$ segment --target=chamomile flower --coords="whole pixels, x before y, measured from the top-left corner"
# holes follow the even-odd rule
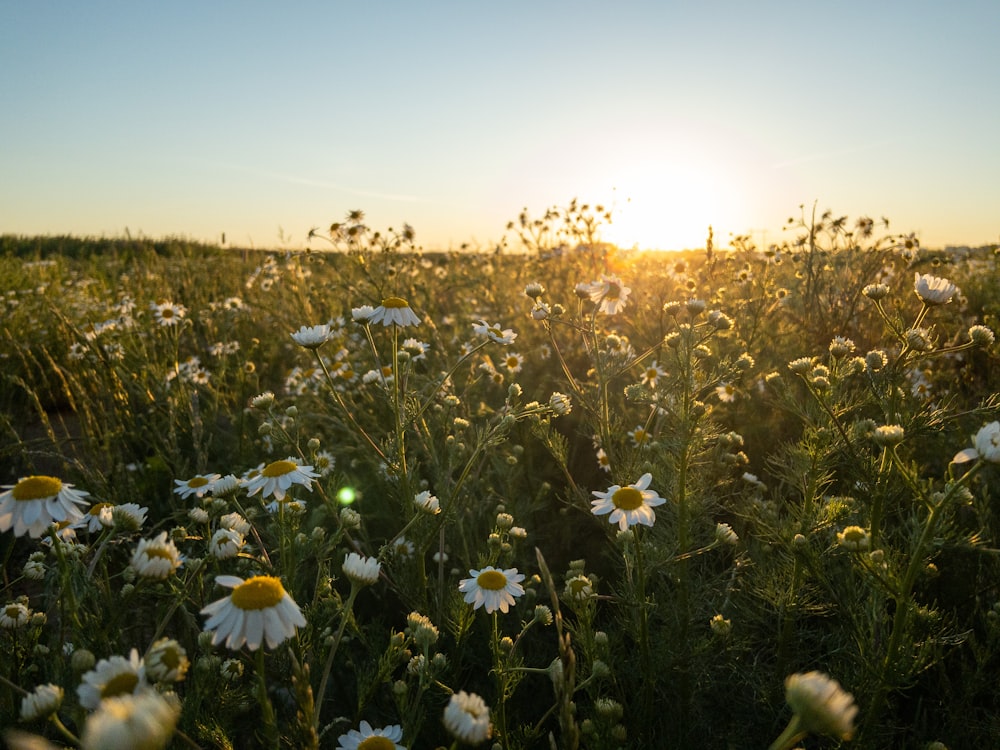
[[[958,290],[954,283],[946,279],[927,274],[915,273],[914,286],[915,293],[926,305],[931,306],[941,305],[949,303]]]
[[[653,476],[649,473],[644,473],[636,483],[623,487],[614,484],[605,492],[595,491],[591,492],[597,499],[592,501],[592,514],[597,515],[610,514],[609,523],[617,523],[622,532],[630,526],[638,524],[652,526],[656,520],[653,508],[667,502],[654,491],[648,489]]]
[[[666,371],[654,360],[645,367],[640,378],[640,382],[644,385],[651,388],[655,388],[660,378],[665,377]]]
[[[174,303],[170,301],[157,302],[150,304],[157,324],[163,327],[170,327],[180,325],[188,310],[182,305]]]
[[[375,729],[366,721],[362,720],[358,730],[352,729],[338,738],[338,745],[336,750],[406,750],[404,746],[397,744],[402,738],[402,728],[398,725],[391,725],[383,728]]]
[[[624,308],[631,289],[625,286],[619,277],[602,275],[601,280],[591,283],[588,288],[588,295],[590,300],[598,305],[598,311],[608,315],[615,315]]]
[[[218,474],[200,474],[186,480],[174,480],[175,486],[174,491],[180,498],[185,499],[192,496],[199,498],[204,497],[207,493],[211,492],[215,481],[222,477]]]
[[[81,750],[131,750],[138,747],[147,750],[160,750],[166,747],[174,733],[181,709],[180,703],[172,694],[165,696],[152,689],[146,689],[137,694],[122,695],[102,701],[98,709],[87,718],[81,740]]]
[[[492,726],[490,722],[489,709],[482,698],[474,693],[468,693],[463,690],[452,694],[443,716],[443,722],[447,730],[460,741],[472,745],[478,744],[489,738],[492,732]]]
[[[143,664],[137,650],[133,648],[128,658],[118,655],[99,660],[94,668],[83,675],[82,681],[76,689],[80,705],[89,710],[96,710],[104,700],[116,696],[133,693],[145,687],[145,674]]]
[[[487,324],[484,319],[477,324],[473,324],[474,332],[480,335],[484,335],[494,342],[509,346],[517,338],[517,334],[511,329],[502,329],[499,324]]]
[[[224,575],[215,577],[217,584],[233,589],[232,594],[208,605],[200,611],[209,618],[205,622],[205,631],[214,631],[212,646],[225,642],[226,647],[232,650],[239,650],[245,642],[250,651],[257,650],[265,640],[268,647],[274,649],[285,640],[294,636],[297,628],[306,626],[306,622],[299,607],[285,590],[279,578],[268,576],[255,576],[245,581],[237,576]]]
[[[251,526],[249,522],[240,514],[236,512],[233,512],[222,516],[219,520],[221,528],[234,530],[244,535],[250,532]]]
[[[854,732],[854,718],[859,710],[852,695],[844,690],[837,681],[818,671],[790,675],[785,681],[786,693],[786,701],[798,718],[803,728],[815,733],[832,735],[840,739],[850,739]]]
[[[307,490],[311,490],[312,480],[319,477],[312,466],[300,465],[294,457],[272,462],[263,467],[256,475],[246,481],[245,488],[249,497],[261,492],[262,498],[273,497],[280,501],[284,499],[287,492],[292,485],[296,484],[304,486]]]
[[[474,610],[484,606],[487,613],[491,613],[499,609],[502,613],[506,614],[517,598],[525,593],[521,583],[525,577],[514,568],[502,570],[489,565],[480,570],[470,570],[470,578],[462,579],[459,584],[459,591],[464,594],[465,603],[473,604]]]
[[[524,360],[524,356],[515,352],[509,352],[504,358],[502,362],[505,370],[510,374],[515,374],[521,371]]]
[[[426,490],[418,494],[414,498],[414,503],[419,510],[430,515],[438,515],[441,511],[439,499]]]
[[[218,559],[228,559],[236,556],[242,548],[245,542],[243,534],[234,529],[220,528],[214,534],[209,543],[209,554]]]
[[[77,524],[80,528],[86,526],[87,530],[92,533],[99,532],[106,528],[111,528],[114,524],[112,511],[114,506],[110,503],[106,502],[100,502],[92,505],[88,508],[83,519]]]
[[[974,448],[969,448],[959,452],[952,460],[955,463],[962,463],[980,458],[985,461],[992,463],[1000,463],[1000,422],[995,421],[982,427],[974,437]]]
[[[19,602],[13,602],[6,605],[0,609],[0,628],[12,630],[26,626],[30,622],[32,611],[26,606]]]
[[[4,492],[0,493],[0,533],[13,529],[16,538],[28,533],[31,538],[40,538],[53,523],[66,522],[74,524],[83,519],[84,515],[78,506],[86,506],[90,502],[84,499],[89,493],[79,490],[55,477],[39,475],[22,478],[14,485],[4,485]]]
[[[143,662],[145,675],[154,682],[178,682],[183,680],[190,665],[186,651],[176,640],[169,638],[161,638],[154,643],[144,657]]]
[[[182,565],[182,558],[179,551],[172,540],[168,539],[166,531],[162,531],[152,539],[141,539],[133,555],[129,566],[141,577],[156,579],[166,579]]]
[[[346,577],[354,583],[360,585],[371,585],[378,581],[381,565],[376,558],[365,557],[355,552],[350,552],[345,557],[342,569]]]
[[[734,386],[729,383],[723,383],[716,387],[715,392],[720,401],[724,403],[731,403],[735,401],[737,392]]]
[[[402,298],[392,296],[383,299],[382,304],[376,307],[368,319],[369,323],[373,325],[380,323],[385,327],[392,325],[402,327],[419,325],[420,319],[410,307],[408,301]]]
[[[317,349],[325,343],[332,337],[330,325],[324,324],[309,327],[307,326],[301,326],[299,330],[290,334],[293,340],[302,347],[309,349]]]
[[[47,718],[58,711],[61,705],[64,694],[63,688],[53,683],[39,685],[21,700],[20,715],[21,720],[27,722]]]
[[[144,524],[147,516],[148,508],[140,506],[135,503],[125,503],[111,507],[111,514],[114,527],[131,532],[138,531]]]

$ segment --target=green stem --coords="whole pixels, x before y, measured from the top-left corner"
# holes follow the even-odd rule
[[[783,732],[774,741],[770,746],[768,750],[786,750],[794,745],[800,740],[807,735],[807,731],[803,730],[801,720],[797,713],[791,719]]]
[[[352,581],[348,599],[344,607],[340,623],[325,664],[319,688],[315,702],[314,728],[318,728],[322,705],[335,657],[348,621],[352,616],[353,605],[361,586]]]
[[[255,656],[257,679],[257,699],[262,711],[263,729],[266,739],[276,750],[281,746],[273,706],[268,696],[263,643],[256,651]]]

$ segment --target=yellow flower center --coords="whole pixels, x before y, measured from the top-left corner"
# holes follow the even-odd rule
[[[134,690],[139,680],[138,675],[132,672],[124,672],[113,677],[105,684],[101,690],[101,699],[126,694],[131,694]]]
[[[382,300],[382,307],[392,309],[400,309],[409,307],[407,300],[399,297],[388,297]]]
[[[640,507],[643,503],[643,499],[641,491],[633,487],[625,487],[617,490],[612,496],[612,501],[615,506],[622,510],[634,510]]]
[[[18,620],[21,614],[21,608],[16,605],[9,605],[5,608],[4,613],[6,617],[12,620]]]
[[[272,478],[286,475],[292,472],[298,468],[294,462],[287,460],[280,460],[271,463],[265,467],[261,473],[264,477]]]
[[[506,588],[508,582],[506,577],[502,571],[494,570],[488,570],[480,573],[477,578],[477,583],[481,589],[496,591],[502,590]]]
[[[197,488],[202,487],[209,484],[209,480],[202,476],[198,476],[191,479],[187,483],[189,488]]]
[[[371,736],[361,741],[357,746],[358,750],[395,750],[396,744],[386,737],[382,736]]]
[[[147,547],[144,552],[148,558],[159,558],[173,561],[174,557],[168,549],[164,547]]]
[[[64,484],[57,478],[39,475],[29,477],[18,482],[12,490],[12,494],[15,500],[20,501],[40,500],[55,497],[61,490]]]
[[[94,505],[89,508],[88,513],[90,515],[96,517],[100,516],[101,512],[106,508],[112,507],[110,503],[105,502],[103,503],[99,503]]]
[[[620,298],[621,294],[621,288],[617,284],[611,283],[605,296],[608,299],[612,300],[616,300]]]
[[[237,586],[233,591],[231,598],[233,605],[244,610],[256,610],[269,608],[278,604],[286,593],[279,579],[271,576],[256,576]]]
[[[181,663],[180,653],[174,648],[167,648],[162,651],[160,655],[160,662],[170,670],[178,668]]]
[[[160,310],[160,314],[162,318],[168,319],[173,317],[174,313],[172,308],[167,307]]]

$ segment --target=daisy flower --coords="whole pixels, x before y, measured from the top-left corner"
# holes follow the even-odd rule
[[[225,642],[226,647],[232,650],[239,650],[245,642],[250,651],[258,650],[265,639],[269,648],[274,649],[285,640],[295,635],[296,628],[305,626],[306,622],[298,606],[285,590],[279,578],[268,576],[255,576],[245,581],[239,577],[225,575],[215,577],[218,584],[234,590],[231,595],[207,605],[199,612],[208,617],[205,626],[206,631],[214,631],[212,646]]]
[[[134,695],[122,695],[102,701],[97,711],[88,716],[81,739],[81,750],[125,750],[135,748],[158,750],[166,747],[173,735],[181,709],[180,702],[173,696],[164,696],[151,688]]]
[[[306,326],[301,326],[299,331],[291,333],[292,339],[301,346],[308,349],[317,349],[325,343],[331,338],[331,330],[330,326],[325,324],[308,327]]]
[[[244,535],[250,532],[251,526],[249,522],[240,514],[236,512],[233,512],[222,516],[219,520],[220,526],[224,529],[229,529],[234,530]]]
[[[518,353],[512,352],[503,357],[503,366],[509,374],[514,374],[521,372],[524,356]]]
[[[490,737],[492,728],[489,716],[489,709],[482,698],[474,693],[467,693],[463,690],[452,694],[443,716],[443,722],[447,730],[460,741],[472,745],[479,744]]]
[[[105,699],[126,694],[132,694],[145,686],[145,672],[137,650],[133,648],[128,658],[117,655],[98,661],[95,668],[84,674],[81,683],[76,689],[80,705],[89,710],[97,709]]]
[[[141,577],[157,579],[166,579],[178,568],[182,565],[182,559],[179,551],[172,540],[167,539],[167,531],[162,531],[152,539],[142,539],[135,550],[130,563],[131,568]]]
[[[430,515],[435,515],[441,512],[439,499],[426,490],[421,492],[414,497],[414,503],[419,510]]]
[[[228,559],[236,556],[242,548],[245,542],[243,534],[234,529],[220,528],[214,534],[209,543],[209,554],[216,559]]]
[[[199,474],[187,480],[174,480],[175,486],[174,491],[180,498],[185,499],[192,496],[199,498],[204,497],[207,493],[211,492],[215,481],[221,478],[221,474],[213,474],[205,475]]]
[[[733,403],[736,399],[736,389],[731,383],[722,383],[715,389],[716,395],[719,398],[720,402],[727,403]]]
[[[86,526],[87,530],[92,533],[99,532],[105,528],[110,528],[114,525],[113,516],[113,504],[106,502],[92,504],[88,509],[83,518],[77,525],[82,528]]]
[[[631,440],[633,447],[645,447],[650,441],[651,437],[649,432],[641,425],[637,425],[634,429],[627,432],[627,434]]]
[[[23,627],[30,621],[31,615],[31,610],[26,606],[19,602],[6,604],[0,611],[0,628],[13,630]]]
[[[652,508],[667,502],[654,491],[647,489],[652,479],[651,473],[644,473],[636,483],[625,487],[613,485],[605,492],[595,491],[591,492],[597,499],[592,501],[592,514],[597,515],[610,514],[609,523],[617,523],[623,532],[631,525],[642,524],[651,527],[656,519]]]
[[[851,739],[854,731],[854,718],[859,710],[852,695],[844,690],[837,681],[818,671],[812,671],[807,673],[797,673],[785,678],[786,701],[800,721],[804,728],[818,734],[827,734],[842,739]]]
[[[499,324],[488,325],[483,319],[477,324],[473,324],[474,332],[480,335],[485,335],[493,341],[504,345],[508,345],[513,343],[517,336],[512,329],[502,329]]]
[[[178,682],[183,680],[190,665],[186,651],[176,640],[169,638],[161,638],[152,645],[143,660],[144,674],[154,682]]]
[[[63,688],[52,683],[37,686],[33,691],[25,696],[21,701],[20,714],[21,720],[27,722],[47,718],[58,711],[61,705],[64,694]]]
[[[53,523],[62,522],[77,523],[85,517],[77,505],[86,506],[90,502],[84,499],[90,493],[73,489],[73,485],[64,483],[56,477],[37,475],[19,479],[16,485],[4,485],[4,492],[0,493],[0,533],[13,529],[16,538],[28,533],[31,538],[40,538]]]
[[[354,583],[360,585],[371,585],[378,581],[381,565],[377,559],[372,557],[364,557],[355,552],[350,552],[345,557],[342,570],[346,577]]]
[[[915,273],[914,287],[915,293],[926,305],[931,306],[941,305],[949,303],[958,289],[954,283],[946,279],[928,274]]]
[[[953,463],[962,463],[980,458],[991,463],[1000,463],[1000,422],[993,422],[981,428],[977,433],[974,439],[975,448],[969,448],[959,452],[952,460]]]
[[[643,385],[651,388],[655,388],[659,379],[665,376],[666,372],[663,368],[659,366],[656,360],[647,365],[644,369],[641,376],[640,381]]]
[[[339,737],[337,750],[407,750],[398,743],[402,738],[402,728],[398,725],[392,725],[375,730],[367,721],[362,720],[358,730],[352,729]]]
[[[462,579],[459,584],[459,591],[464,594],[464,601],[477,609],[484,606],[487,614],[499,610],[506,615],[510,606],[515,603],[515,598],[525,594],[520,582],[526,577],[514,568],[502,570],[489,566],[479,570],[470,570],[470,578]]]
[[[382,304],[375,308],[368,320],[371,325],[381,323],[385,327],[392,325],[403,327],[415,325],[419,325],[420,319],[410,307],[408,301],[399,297],[387,297],[382,300]]]
[[[352,319],[356,322],[364,324],[369,322],[376,309],[369,305],[363,305],[352,309]]]
[[[549,402],[549,406],[556,415],[563,416],[569,414],[572,410],[572,403],[571,399],[568,395],[558,392],[553,392],[550,397]]]
[[[152,303],[151,306],[156,322],[162,327],[169,327],[179,325],[187,312],[186,308],[182,305],[174,303],[170,301],[165,301],[158,303]]]
[[[601,279],[586,286],[587,295],[591,301],[598,305],[599,312],[609,315],[613,315],[626,307],[626,301],[631,291],[629,287],[624,286],[620,278],[616,276],[602,275]]]
[[[404,559],[413,555],[415,551],[415,544],[404,536],[400,536],[391,544],[391,553],[396,556]]]
[[[138,531],[144,524],[147,516],[148,508],[140,506],[135,503],[125,503],[111,507],[111,513],[114,527],[130,531]]]
[[[245,486],[248,496],[252,496],[260,492],[263,498],[271,496],[280,501],[284,499],[287,491],[294,484],[303,485],[306,489],[311,490],[312,479],[318,478],[319,474],[314,471],[312,466],[306,465],[302,467],[294,457],[272,462],[263,467],[256,475],[248,479]]]

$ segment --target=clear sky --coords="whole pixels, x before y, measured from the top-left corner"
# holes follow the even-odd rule
[[[424,248],[491,247],[524,206],[534,215],[575,198],[615,205],[617,219],[604,235],[618,245],[675,249],[702,245],[710,223],[721,246],[731,233],[752,233],[757,241],[780,241],[782,224],[804,204],[851,216],[889,217],[892,230],[916,232],[926,247],[1000,241],[1000,2],[996,0],[841,2],[649,1],[281,2],[0,0],[0,233],[42,234],[178,236],[262,247],[304,244],[307,233],[360,207],[375,230],[411,224]]]

